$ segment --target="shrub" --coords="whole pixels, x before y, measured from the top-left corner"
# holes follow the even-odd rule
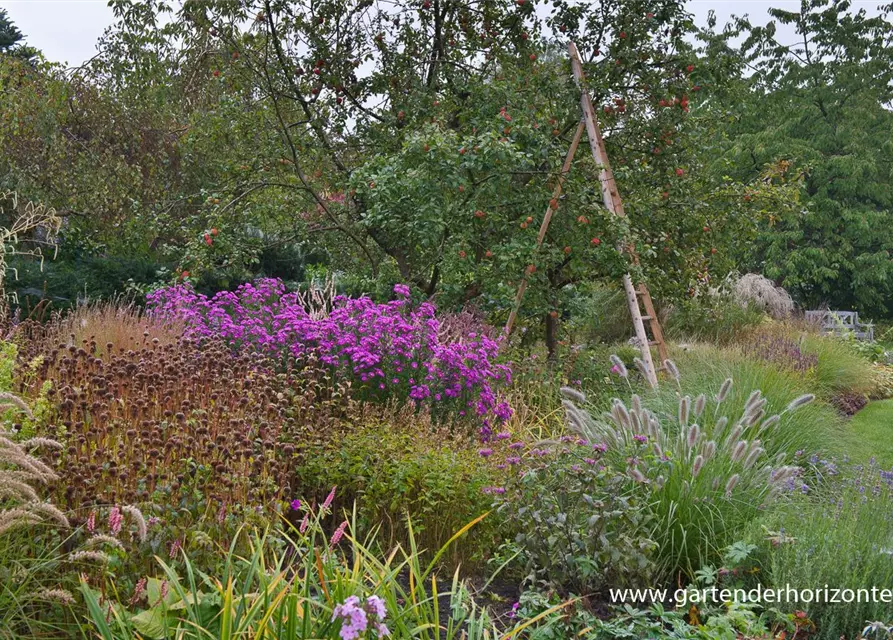
[[[495,388],[501,383],[510,381],[510,367],[494,363],[499,344],[480,326],[459,336],[436,318],[434,305],[424,303],[415,308],[411,307],[408,287],[399,284],[393,288],[398,299],[380,305],[365,297],[354,299],[339,298],[328,316],[314,317],[308,314],[299,294],[287,293],[282,281],[266,279],[239,287],[235,292],[222,292],[209,299],[185,286],[162,289],[150,295],[150,306],[156,315],[167,318],[178,318],[185,322],[188,336],[202,339],[219,338],[234,347],[248,346],[266,354],[304,358],[315,353],[320,362],[352,381],[355,392],[365,399],[382,401],[395,397],[407,398],[464,416],[469,411],[503,421],[511,414],[508,406],[497,402]],[[484,417],[484,434],[489,433],[489,421]]]
[[[563,443],[531,449],[522,459],[520,450],[509,449],[503,463],[510,468],[503,486],[489,489],[499,497],[499,511],[515,534],[515,542],[521,551],[528,582],[535,584],[542,582],[579,594],[586,594],[603,589],[608,585],[627,585],[648,577],[652,568],[650,556],[655,544],[647,537],[653,526],[647,507],[647,498],[626,473],[602,462],[600,452],[566,437]]]
[[[415,537],[421,548],[432,552],[443,546],[454,532],[489,509],[490,499],[481,492],[482,488],[493,484],[494,471],[478,453],[480,447],[466,437],[457,435],[404,408],[371,415],[354,425],[352,429],[325,441],[308,440],[298,444],[296,451],[299,461],[294,470],[296,484],[307,495],[325,495],[331,486],[337,485],[340,505],[355,504],[357,526],[365,530],[382,527],[378,538],[390,545],[407,542],[409,533],[405,528],[407,515],[413,523]],[[465,538],[450,547],[451,561],[466,567],[480,561],[499,543],[502,528],[496,516],[492,513]]]
[[[843,415],[849,417],[854,415],[866,406],[868,402],[868,398],[863,394],[848,392],[843,392],[835,395],[831,399],[831,403]]]
[[[859,465],[816,459],[809,460],[810,476],[818,478],[807,493],[796,493],[791,500],[769,514],[765,525],[771,533],[764,542],[768,559],[764,567],[767,579],[775,586],[791,585],[796,588],[862,589],[889,588],[893,581],[893,559],[889,542],[893,537],[893,473],[881,470],[875,464]],[[830,640],[842,637],[856,637],[870,621],[893,619],[893,603],[868,602],[863,593],[862,602],[840,603],[818,602],[784,604],[786,610],[804,609],[817,626],[816,638]]]
[[[701,567],[721,557],[721,550],[733,542],[744,526],[755,518],[783,487],[796,479],[798,468],[784,464],[795,457],[772,443],[776,434],[792,429],[789,416],[813,400],[813,396],[805,395],[794,400],[782,411],[770,415],[767,401],[758,390],[751,391],[743,408],[728,402],[735,384],[728,378],[712,393],[701,393],[695,398],[682,396],[674,413],[659,415],[645,408],[639,396],[634,396],[629,408],[618,399],[605,418],[594,419],[570,400],[566,401],[569,425],[584,438],[582,444],[595,443],[607,451],[612,464],[641,486],[649,497],[645,500],[656,519],[651,535],[657,546],[657,560],[662,576],[668,578],[681,571],[690,577]],[[568,397],[582,399],[578,393],[568,391]],[[672,362],[667,368],[675,372]]]
[[[737,278],[731,283],[734,299],[742,308],[752,307],[766,313],[773,318],[780,319],[790,317],[794,310],[794,302],[790,295],[785,289],[778,287],[770,280],[759,274],[750,273]]]

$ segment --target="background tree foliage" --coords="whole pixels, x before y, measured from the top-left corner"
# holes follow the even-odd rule
[[[743,20],[723,32],[698,33],[682,1],[610,0],[602,3],[480,0],[404,0],[386,5],[366,1],[192,0],[179,4],[112,2],[118,23],[103,37],[96,57],[75,71],[1,57],[0,184],[55,207],[65,218],[63,256],[135,256],[158,265],[157,278],[191,279],[206,287],[229,286],[261,272],[300,281],[310,272],[339,271],[346,287],[377,292],[400,280],[449,307],[473,303],[500,320],[508,314],[519,279],[528,272],[531,284],[521,317],[537,322],[563,312],[593,279],[614,279],[632,267],[613,247],[633,242],[642,258],[641,273],[664,303],[688,298],[736,269],[757,268],[794,291],[808,306],[823,301],[887,314],[887,235],[889,151],[889,21],[849,11],[846,3],[805,2],[802,14],[772,13],[778,21],[796,21],[805,37],[803,51],[775,44],[773,25],[756,29]],[[629,218],[613,219],[602,206],[585,137],[559,203],[549,200],[579,116],[579,90],[572,81],[565,45],[577,42]],[[549,206],[559,207],[542,250],[534,250],[540,220]]]
[[[890,21],[891,5],[881,6],[879,16],[869,17],[863,8],[855,11],[847,0],[803,0],[799,13],[770,9],[774,21],[757,28],[742,19],[722,35],[724,43],[746,36],[736,55],[738,72],[751,74],[741,81],[745,90],[725,95],[736,102],[724,105],[731,115],[723,153],[724,169],[736,180],[748,180],[771,167],[778,179],[802,184],[802,208],[796,215],[773,216],[750,251],[741,254],[749,265],[788,288],[800,302],[812,309],[825,302],[833,308],[856,309],[875,316],[890,316],[893,287],[893,229],[889,223],[893,204],[893,113],[890,109],[893,92],[893,25]],[[776,23],[795,27],[798,38],[793,44],[779,43]],[[726,58],[728,48],[715,47],[716,58]]]

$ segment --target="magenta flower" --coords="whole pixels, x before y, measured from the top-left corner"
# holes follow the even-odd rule
[[[398,284],[394,288],[397,299],[380,305],[365,297],[353,299],[338,297],[328,316],[311,318],[296,294],[288,292],[281,280],[267,278],[242,285],[234,291],[222,291],[209,298],[182,284],[157,290],[147,296],[150,313],[165,318],[176,318],[185,324],[187,337],[198,339],[219,338],[236,349],[253,349],[273,358],[317,356],[319,362],[352,381],[356,392],[381,400],[389,399],[387,383],[404,390],[411,400],[430,405],[440,405],[457,412],[471,406],[481,418],[491,416],[502,422],[511,417],[512,409],[497,398],[497,389],[512,382],[510,366],[496,363],[500,341],[490,337],[483,326],[470,331],[454,331],[437,317],[435,307],[429,303],[412,306],[409,286]]]
[[[296,511],[300,510],[302,504],[301,500],[297,499],[295,499],[290,502],[290,507],[292,511]]]

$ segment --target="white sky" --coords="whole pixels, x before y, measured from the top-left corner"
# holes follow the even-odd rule
[[[0,7],[7,9],[12,20],[25,35],[28,44],[42,50],[49,60],[77,66],[94,55],[96,41],[106,28],[113,23],[113,15],[105,0],[0,0]],[[799,0],[689,0],[688,9],[693,12],[699,25],[705,24],[709,11],[715,10],[719,25],[725,24],[731,15],[749,15],[753,23],[762,24],[768,21],[767,8],[772,7],[796,10],[801,6]],[[872,14],[876,13],[881,0],[856,0],[852,3],[855,9],[864,8]]]

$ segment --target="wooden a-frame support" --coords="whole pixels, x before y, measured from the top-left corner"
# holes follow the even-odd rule
[[[599,179],[604,205],[614,215],[625,218],[625,212],[617,187],[591,101],[585,86],[585,79],[579,54],[574,44],[569,42],[569,51],[574,77],[581,91],[581,101],[582,119],[576,130],[553,192],[553,200],[560,196],[565,178],[569,171],[585,127],[594,161],[599,168]],[[649,292],[644,282],[635,287],[631,276],[628,272],[623,277],[623,284],[637,340],[639,344],[645,369],[644,373],[650,385],[654,388],[658,387],[657,372],[651,353],[651,346],[656,344],[662,361],[667,359],[667,351],[661,327]],[[529,278],[526,271],[518,288],[514,305],[505,328],[506,336],[510,333],[516,319]],[[536,243],[536,251],[541,247],[555,210],[548,206],[540,227]],[[634,264],[640,263],[633,246],[620,247],[629,254]],[[643,323],[646,318],[649,322],[654,339],[650,341]],[[641,295],[647,314],[644,318],[638,303]]]

